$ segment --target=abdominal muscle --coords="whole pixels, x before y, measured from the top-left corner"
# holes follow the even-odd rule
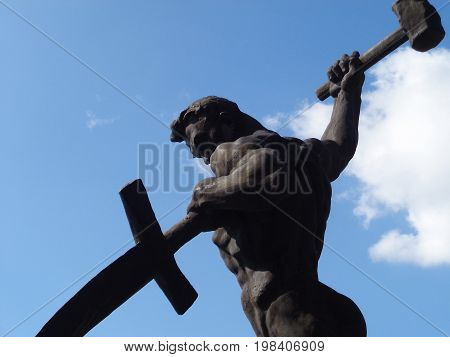
[[[242,290],[241,301],[245,314],[250,321],[257,336],[268,336],[268,332],[266,322],[266,313],[272,303],[279,297],[291,289],[302,290],[301,285],[302,279],[293,276],[290,278],[281,272],[276,271],[275,264],[271,267],[257,264],[248,260],[239,247],[237,241],[228,234],[225,229],[221,228],[216,231],[213,237],[213,242],[218,246],[221,255],[228,269],[235,275]],[[313,271],[312,276],[317,277]]]

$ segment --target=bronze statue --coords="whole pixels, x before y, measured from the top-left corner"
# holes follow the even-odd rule
[[[363,72],[355,72],[360,64],[359,55],[356,51],[352,56],[345,55],[327,72],[333,84],[331,92],[336,98],[332,119],[321,140],[285,138],[265,128],[255,119],[239,110],[236,104],[223,98],[207,97],[192,103],[172,124],[171,141],[185,141],[193,155],[209,162],[216,177],[203,180],[196,185],[186,217],[163,234],[156,220],[142,182],[137,180],[125,186],[120,193],[134,237],[137,244],[98,274],[64,305],[40,331],[38,336],[82,336],[154,278],[179,314],[183,314],[197,298],[197,293],[177,267],[173,254],[184,244],[202,232],[215,231],[213,239],[219,249],[227,267],[235,274],[242,289],[242,302],[244,310],[258,336],[364,336],[366,332],[364,319],[358,308],[351,300],[318,281],[317,266],[322,249],[326,223],[330,209],[331,190],[330,182],[337,178],[355,153],[358,135],[358,120],[361,102],[360,96],[364,78]]]
[[[355,153],[358,137],[358,122],[361,103],[361,91],[364,79],[363,71],[353,75],[359,65],[359,54],[355,52],[352,56],[345,55],[329,71],[329,78],[335,85],[332,92],[336,99],[331,120],[321,139],[301,140],[283,137],[265,128],[255,119],[240,111],[237,105],[223,98],[211,97],[202,98],[188,107],[172,125],[172,141],[185,141],[194,156],[205,158],[217,178],[209,178],[197,184],[188,211],[204,216],[202,231],[215,230],[213,241],[218,247],[227,267],[235,274],[242,289],[242,306],[257,336],[364,336],[366,332],[364,318],[356,305],[348,298],[319,282],[316,268],[322,249],[326,223],[330,209],[331,191],[330,182],[336,180]],[[307,156],[300,162],[286,157],[294,151],[288,149],[290,143],[307,149]],[[290,172],[305,176],[311,189],[306,192],[286,180],[297,179]],[[253,181],[252,189],[259,193],[254,195],[248,188],[248,181]]]
[[[219,248],[226,265],[235,275],[242,289],[242,306],[257,336],[366,336],[366,325],[362,313],[353,301],[320,282],[317,273],[317,265],[322,251],[327,220],[330,210],[331,182],[337,179],[354,155],[358,139],[358,127],[364,71],[409,39],[413,48],[423,52],[436,46],[446,34],[436,11],[426,0],[399,0],[393,5],[402,27],[387,37],[360,57],[358,52],[344,56],[328,70],[329,81],[315,92],[321,101],[330,95],[335,98],[332,118],[321,139],[300,139],[284,137],[266,128],[254,118],[242,112],[236,104],[226,99],[211,96],[200,99],[187,107],[171,125],[171,141],[186,143],[195,157],[200,157],[210,164],[215,176],[197,183],[186,217],[163,234],[154,215],[142,182],[136,180],[125,186],[120,193],[136,245],[94,277],[48,321],[37,336],[83,336],[130,297],[154,278],[179,314],[185,313],[197,298],[197,293],[177,266],[173,255],[178,249],[201,232],[215,231],[213,241]]]

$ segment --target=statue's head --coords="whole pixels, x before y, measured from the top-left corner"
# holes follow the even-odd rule
[[[207,163],[212,153],[219,144],[234,141],[242,136],[249,135],[248,131],[251,126],[258,126],[262,127],[257,121],[240,110],[236,103],[223,98],[213,96],[209,96],[197,100],[180,113],[177,119],[172,122],[171,129],[172,130],[170,140],[173,142],[185,142],[189,147],[194,157],[199,157],[204,158]]]

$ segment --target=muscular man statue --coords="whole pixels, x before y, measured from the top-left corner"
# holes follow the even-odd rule
[[[242,289],[242,302],[243,308],[257,336],[366,336],[366,326],[362,313],[353,301],[320,282],[317,273],[318,261],[321,254],[331,198],[331,182],[337,179],[355,153],[358,139],[358,125],[364,76],[362,72],[353,74],[360,64],[359,55],[356,51],[350,56],[345,55],[327,72],[333,85],[331,91],[335,101],[331,120],[321,139],[302,140],[283,137],[264,127],[255,119],[240,111],[235,103],[219,97],[205,97],[191,104],[172,124],[171,141],[187,143],[194,157],[201,157],[209,163],[216,177],[203,180],[196,185],[188,211],[204,216],[202,231],[215,231],[213,241],[218,247],[227,267],[235,274]]]

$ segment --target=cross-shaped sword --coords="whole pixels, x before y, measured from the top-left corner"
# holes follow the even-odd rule
[[[182,246],[200,233],[197,214],[190,214],[163,234],[152,208],[142,181],[138,179],[126,185],[120,192],[121,197],[136,245],[100,272],[66,303],[62,306],[40,331],[36,336],[83,336],[87,333],[143,287],[154,279],[165,294],[178,314],[183,314],[192,306],[198,295],[193,287],[180,270],[174,258],[175,252]]]

